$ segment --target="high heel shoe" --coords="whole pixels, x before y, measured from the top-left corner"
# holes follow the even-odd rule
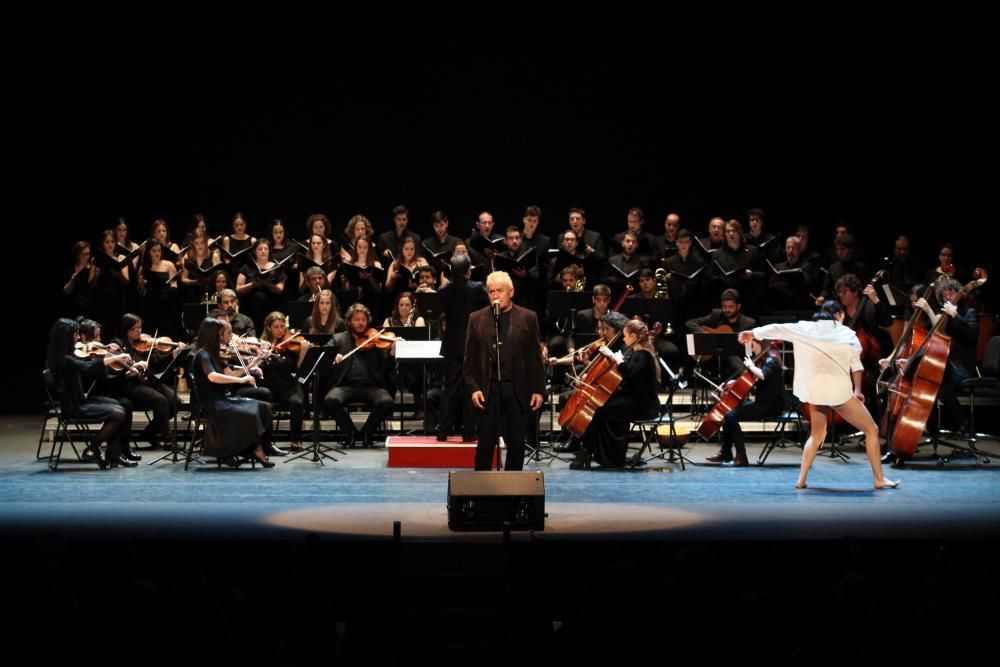
[[[275,466],[275,463],[268,460],[266,458],[262,459],[254,456],[254,460],[258,463],[264,468],[271,468]]]

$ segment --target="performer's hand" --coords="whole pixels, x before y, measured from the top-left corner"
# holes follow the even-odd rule
[[[252,375],[246,375],[241,378],[241,382],[244,384],[248,384],[253,387],[257,387],[256,381]]]
[[[954,303],[947,302],[942,305],[942,312],[953,318],[957,316],[958,312],[957,307]]]
[[[759,371],[759,368],[749,356],[746,356],[743,361],[745,367],[753,372],[754,371]]]
[[[863,293],[864,295],[868,296],[869,300],[874,304],[879,304],[879,299],[877,293],[874,287],[870,284],[864,288]]]
[[[881,358],[883,359],[879,359],[878,364],[879,368],[883,370],[889,365],[889,359],[887,358]]]
[[[335,358],[334,363],[337,364],[341,363],[343,359],[343,355],[339,353],[338,353]]]
[[[922,310],[928,314],[932,314],[932,310],[929,304],[924,298],[919,298],[914,304],[914,306]]]
[[[815,305],[818,307],[822,306],[825,302],[825,297],[821,296],[815,298]]]
[[[605,356],[610,358],[614,356],[612,352],[606,345],[601,345],[598,349],[599,352]]]
[[[250,374],[254,377],[259,378],[263,378],[263,371],[259,367],[255,367],[249,369]]]
[[[537,411],[541,406],[544,400],[542,395],[537,393],[532,393],[530,400],[530,406],[532,411]]]
[[[471,399],[474,406],[478,409],[483,410],[485,405],[485,395],[481,390],[477,390],[472,394]]]
[[[901,358],[896,361],[896,366],[901,372],[905,372],[908,366],[909,362],[909,358]]]
[[[753,342],[753,335],[751,331],[743,331],[738,334],[738,340],[740,344],[747,344]]]
[[[856,389],[854,393],[855,396],[861,403],[865,403],[865,397],[863,391],[859,389]]]

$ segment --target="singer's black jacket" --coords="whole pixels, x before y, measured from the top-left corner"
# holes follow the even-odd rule
[[[512,346],[514,363],[511,370],[515,393],[521,406],[529,406],[531,393],[544,394],[544,373],[537,315],[532,311],[513,304],[509,333],[503,344]],[[481,389],[488,400],[494,368],[490,358],[490,342],[495,337],[492,305],[472,312],[469,318],[463,370],[466,385],[470,394]]]

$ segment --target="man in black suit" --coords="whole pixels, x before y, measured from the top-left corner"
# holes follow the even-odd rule
[[[356,303],[348,308],[345,314],[349,330],[334,335],[328,344],[337,348],[330,388],[324,399],[324,409],[335,418],[345,435],[345,445],[349,448],[355,447],[358,432],[343,405],[351,401],[363,401],[371,406],[371,412],[362,429],[363,447],[372,447],[375,429],[391,413],[393,406],[392,394],[386,387],[386,378],[390,377],[393,369],[390,355],[395,355],[395,344],[388,350],[373,348],[369,350],[358,350],[345,360],[344,358],[356,348],[355,342],[369,327],[371,313],[364,304]]]
[[[455,424],[455,418],[460,412],[462,416],[462,439],[467,442],[473,439],[473,419],[469,399],[464,391],[462,370],[468,324],[470,313],[488,305],[487,293],[481,282],[469,280],[471,269],[471,260],[469,255],[461,253],[453,256],[450,263],[453,280],[438,290],[444,318],[441,352],[444,362],[445,381],[440,413],[440,419],[437,429],[437,441],[446,441]]]
[[[534,312],[513,304],[513,284],[507,272],[492,272],[487,279],[487,288],[492,305],[476,311],[470,315],[465,350],[464,377],[474,407],[481,411],[475,470],[489,470],[499,435],[503,436],[507,449],[505,470],[521,470],[523,466],[526,429],[531,411],[537,411],[543,403],[544,379],[541,344],[537,318]]]

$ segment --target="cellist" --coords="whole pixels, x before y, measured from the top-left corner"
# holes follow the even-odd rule
[[[979,319],[975,309],[964,306],[960,306],[955,303],[962,289],[962,285],[956,279],[942,279],[935,285],[935,296],[941,305],[941,313],[935,313],[925,299],[920,298],[913,305],[926,313],[932,327],[944,314],[949,318],[942,326],[942,332],[951,338],[946,372],[943,376],[938,395],[946,415],[952,426],[957,426],[962,434],[967,431],[967,421],[958,400],[957,387],[963,380],[976,375],[976,348],[979,332]],[[910,360],[901,357],[896,363],[904,373]],[[894,462],[893,455],[887,455],[888,462]],[[886,363],[884,359],[879,363]]]
[[[878,427],[865,407],[861,381],[863,367],[860,360],[861,344],[853,331],[842,325],[843,313],[838,302],[823,303],[822,309],[813,315],[813,321],[768,325],[741,332],[738,337],[741,343],[769,339],[794,342],[795,370],[793,393],[804,403],[810,403],[813,407],[811,418],[811,433],[804,446],[799,477],[795,486],[799,490],[807,487],[807,475],[820,446],[825,440],[828,421],[835,410],[851,424],[866,434],[866,453],[871,465],[876,489],[895,488],[899,483],[885,478],[881,469]]]
[[[576,460],[569,465],[572,470],[589,469],[593,459],[604,468],[616,468],[625,466],[629,427],[632,420],[653,418],[658,414],[660,406],[657,390],[659,383],[659,366],[654,348],[649,339],[649,329],[641,320],[633,319],[625,323],[622,333],[625,344],[625,352],[614,352],[604,344],[600,346],[599,353],[605,356],[621,375],[622,381],[606,403],[595,410],[592,420],[583,435],[582,447],[577,453]]]

